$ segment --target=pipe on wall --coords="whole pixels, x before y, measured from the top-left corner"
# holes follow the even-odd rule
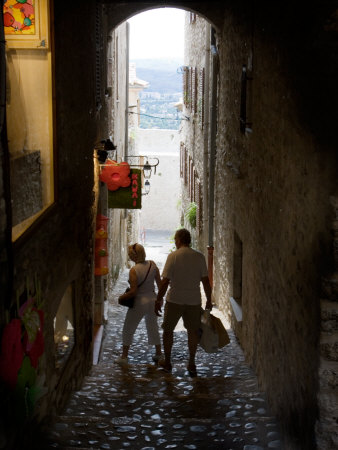
[[[124,156],[124,160],[127,161],[129,148],[129,55],[130,33],[130,26],[128,22],[126,22],[126,74],[125,97],[125,123]],[[125,208],[123,218],[127,220],[128,212]]]
[[[204,149],[203,154],[203,166],[204,170],[203,175],[203,219],[204,221],[203,226],[203,230],[208,230],[208,172],[209,166],[208,162],[209,152],[209,125],[210,127],[209,118],[209,99],[210,77],[210,50],[211,26],[208,22],[206,25],[206,32],[205,55],[205,82],[204,87],[205,91],[204,116],[203,145]],[[208,239],[205,235],[205,241]]]
[[[126,161],[128,156],[129,128],[129,52],[130,30],[130,26],[128,22],[126,24],[126,75],[125,98],[125,103],[126,101],[125,108],[125,146],[124,153],[125,159]]]
[[[217,120],[217,88],[218,66],[218,53],[215,40],[215,30],[211,28],[211,55],[212,59],[211,76],[211,93],[210,116],[210,144],[209,167],[209,199],[208,230],[208,265],[209,279],[212,286],[213,280],[213,253],[214,245],[213,247],[214,237],[214,199],[215,177],[216,146]]]

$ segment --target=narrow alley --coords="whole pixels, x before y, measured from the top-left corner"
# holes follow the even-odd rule
[[[338,450],[338,153],[338,0],[315,2],[231,0],[209,2],[148,0],[144,2],[103,0],[5,0],[0,17],[0,351],[0,450],[93,449],[230,449]],[[206,261],[205,279],[213,288],[214,314],[223,318],[232,342],[215,354],[207,354],[199,347],[196,360],[198,376],[192,379],[187,371],[187,333],[181,326],[175,330],[172,373],[168,374],[153,363],[144,325],[139,328],[129,355],[129,367],[124,369],[114,362],[121,351],[122,325],[126,311],[116,300],[127,286],[128,250],[136,241],[146,245],[147,258],[156,260],[161,268],[173,244],[167,237],[180,227],[190,230],[192,247],[202,253]],[[160,47],[159,57],[133,53],[135,38],[142,51]],[[140,27],[138,36],[150,35],[149,45],[137,38],[135,23],[145,14],[151,15]],[[180,51],[165,55],[165,40],[172,44],[180,34]],[[173,128],[146,128],[153,119]],[[147,110],[143,100],[149,105],[158,100],[158,111]],[[166,230],[167,234],[149,234],[148,229]],[[179,273],[186,276],[187,263]],[[169,27],[166,32],[157,16]]]
[[[117,296],[126,289],[128,273],[126,269],[110,293],[109,300],[108,321],[100,360],[86,378],[81,390],[74,393],[64,411],[50,430],[47,439],[38,445],[40,449],[52,448],[113,449],[127,448],[149,450],[157,448],[170,449],[241,449],[245,450],[282,449],[282,444],[276,420],[269,412],[264,395],[259,388],[253,370],[245,363],[243,354],[231,330],[228,330],[232,342],[215,354],[207,354],[200,347],[197,356],[198,378],[190,378],[186,369],[187,348],[186,335],[183,326],[176,328],[173,352],[173,374],[166,374],[152,362],[152,349],[148,346],[145,326],[142,322],[136,333],[129,360],[129,367],[123,368],[114,362],[121,349],[121,332],[125,313],[125,309],[117,304]],[[171,245],[168,240],[153,233],[152,237],[147,235],[146,248],[148,258],[155,260],[160,270]],[[222,316],[216,308],[213,314]]]

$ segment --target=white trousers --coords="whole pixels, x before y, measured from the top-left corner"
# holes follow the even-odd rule
[[[148,345],[161,345],[157,317],[154,311],[154,304],[155,298],[141,297],[134,298],[135,299],[133,308],[128,308],[125,318],[122,334],[123,345],[128,346],[132,344],[134,334],[139,324],[144,316],[148,337]]]

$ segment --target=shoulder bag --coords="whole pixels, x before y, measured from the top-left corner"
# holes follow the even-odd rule
[[[134,304],[135,296],[124,299],[118,300],[118,302],[120,305],[132,308]],[[151,261],[146,275],[144,279],[137,287],[139,288],[146,280],[150,271],[151,265],[152,267],[152,263]],[[128,287],[125,292],[125,293],[129,292],[130,288],[131,287]]]

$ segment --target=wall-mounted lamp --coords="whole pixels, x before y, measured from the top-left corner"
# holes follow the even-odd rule
[[[151,177],[151,173],[152,169],[148,161],[149,160],[147,160],[143,167],[143,170],[144,178],[149,179]],[[155,169],[156,171],[156,166]]]
[[[155,157],[149,158],[145,155],[135,155],[131,156],[128,156],[127,159],[134,159],[138,158],[138,163],[132,163],[134,162],[129,163],[130,167],[138,167],[142,168],[144,177],[145,179],[149,179],[151,176],[152,172],[152,168],[154,168],[154,174],[156,174],[156,167],[157,167],[159,163],[159,159]],[[142,157],[146,160],[145,164],[141,164],[140,161]],[[153,161],[154,159],[154,163],[152,164],[148,161]]]
[[[144,184],[144,193],[141,194],[143,195],[148,195],[150,191],[150,183],[147,179]]]
[[[108,139],[102,140],[95,144],[95,148],[97,151],[98,159],[100,164],[104,164],[108,156],[108,153],[117,149],[117,148],[109,138]],[[114,158],[115,157],[111,158],[114,159]]]

